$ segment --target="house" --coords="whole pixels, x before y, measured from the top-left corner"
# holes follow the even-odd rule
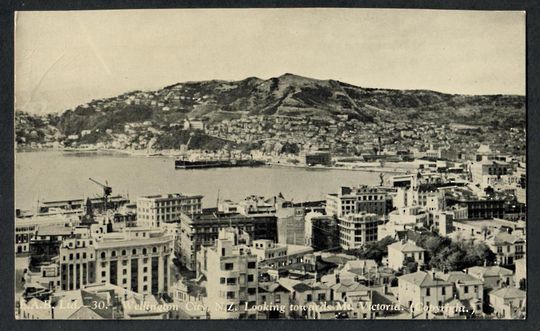
[[[428,307],[442,307],[448,301],[453,298],[453,284],[436,276],[434,272],[417,271],[417,272],[408,274],[398,277],[398,289],[397,296],[399,304],[411,310],[413,314],[420,312],[424,312]]]
[[[511,234],[503,230],[501,230],[495,234],[490,236],[486,239],[486,243],[490,248],[496,255],[496,260],[499,265],[512,265],[516,259],[520,259],[524,257],[525,253],[525,241],[522,236]]]
[[[425,249],[418,246],[413,242],[409,240],[403,240],[394,243],[388,246],[388,266],[396,271],[401,269],[406,258],[411,258],[420,265],[423,265],[425,262]]]
[[[484,287],[486,289],[497,289],[504,286],[509,286],[513,284],[513,273],[511,270],[498,266],[477,266],[465,269],[465,273],[470,275],[483,281]]]
[[[257,305],[267,305],[275,309],[271,309],[258,311],[258,318],[272,319],[289,317],[290,299],[290,291],[280,284],[272,282],[260,282],[257,295]]]
[[[453,284],[453,291],[455,295],[467,309],[481,312],[483,305],[483,281],[469,274],[467,274],[461,271],[452,271],[445,273],[437,273],[438,277]]]
[[[514,287],[506,287],[491,292],[489,293],[490,305],[494,310],[495,315],[501,318],[506,319],[525,318],[526,292],[521,290]]]

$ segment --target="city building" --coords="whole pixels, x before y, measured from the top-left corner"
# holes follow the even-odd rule
[[[304,244],[305,230],[305,209],[302,207],[295,207],[291,205],[278,206],[275,213],[277,219],[278,243],[285,244],[300,245]]]
[[[267,239],[277,242],[277,218],[273,215],[252,215],[248,216],[236,213],[226,213],[220,212],[216,209],[208,209],[199,214],[190,215],[184,214],[181,215],[180,230],[180,262],[190,270],[197,270],[196,263],[196,253],[200,250],[202,246],[212,246],[218,237],[219,230],[228,227],[232,227],[247,232],[252,240]]]
[[[331,164],[331,153],[329,152],[318,151],[316,152],[310,152],[305,154],[304,160],[306,165],[312,166],[317,165],[330,166]]]
[[[163,223],[178,221],[181,213],[192,214],[197,214],[202,212],[202,200],[203,196],[199,195],[187,195],[179,193],[142,196],[137,199],[137,220],[140,226],[159,227]]]
[[[363,211],[368,213],[372,213],[381,216],[386,214],[388,205],[388,192],[385,188],[362,185],[363,186],[351,187],[341,187],[340,192],[336,194],[328,194],[326,198],[326,215],[335,215],[339,217],[352,213],[358,213]]]
[[[270,240],[259,239],[252,242],[251,248],[251,252],[257,256],[259,267],[267,267],[273,269],[277,269],[288,265],[304,263],[305,256],[313,253],[313,248],[301,245],[281,244],[277,244]]]
[[[316,251],[340,247],[340,231],[338,219],[334,216],[323,215],[319,213],[314,212],[306,214],[305,221],[305,244],[311,246]]]
[[[30,222],[25,219],[16,218],[15,223],[15,252],[17,255],[24,254],[28,254],[30,249],[30,241],[36,232],[37,225],[31,221]]]
[[[99,234],[94,237],[95,259],[96,268],[95,277],[95,283],[109,283],[120,286],[141,294],[157,294],[168,293],[171,282],[171,272],[170,267],[173,256],[173,240],[171,236],[167,235],[161,230],[141,227],[135,228],[126,228],[123,232],[117,233],[116,232]]]
[[[360,248],[367,243],[377,241],[377,234],[378,218],[376,214],[364,212],[358,212],[360,213],[347,214],[339,218],[340,242],[342,249],[353,249]]]
[[[219,230],[219,235],[213,247],[204,247],[201,252],[199,271],[207,277],[206,288],[210,319],[237,319],[256,318],[256,311],[249,309],[257,304],[258,296],[258,281],[257,256],[251,253],[248,234],[237,229],[228,228]]]

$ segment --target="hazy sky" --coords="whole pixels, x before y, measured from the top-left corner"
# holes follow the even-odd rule
[[[16,107],[33,112],[56,112],[99,98],[113,96],[127,91],[156,89],[173,83],[192,80],[222,79],[233,80],[254,76],[267,79],[287,72],[320,79],[334,79],[365,87],[379,87],[403,89],[429,89],[452,93],[479,94],[525,94],[525,14],[521,12],[453,11],[360,9],[267,9],[173,10],[150,10],[33,12],[19,12],[16,17]]]

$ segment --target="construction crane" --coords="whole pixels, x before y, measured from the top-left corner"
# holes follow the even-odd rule
[[[108,186],[108,182],[106,180],[106,185],[103,184],[91,178],[89,178],[89,180],[98,185],[102,187],[103,189],[104,208],[105,212],[107,211],[108,198],[112,193],[112,187]]]

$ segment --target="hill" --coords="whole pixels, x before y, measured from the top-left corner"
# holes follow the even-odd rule
[[[525,97],[514,95],[466,95],[448,94],[426,90],[398,90],[360,87],[335,80],[319,80],[287,73],[281,76],[264,80],[256,77],[251,77],[238,81],[211,80],[179,83],[154,91],[134,91],[111,98],[95,100],[64,112],[49,121],[64,136],[79,134],[85,130],[96,132],[107,131],[122,132],[126,123],[149,121],[155,126],[163,128],[182,121],[186,118],[200,118],[211,124],[248,115],[287,116],[326,120],[336,119],[340,114],[365,123],[389,120],[410,122],[419,121],[434,121],[440,123],[458,123],[488,126],[502,129],[525,126]]]

